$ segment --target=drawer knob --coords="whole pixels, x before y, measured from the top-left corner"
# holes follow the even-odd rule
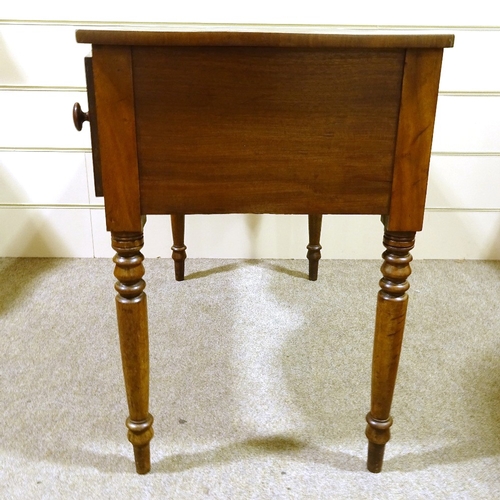
[[[83,124],[85,121],[89,121],[89,113],[87,112],[83,112],[79,103],[78,102],[74,104],[73,109],[73,120],[75,127],[78,131],[81,131],[82,129]]]

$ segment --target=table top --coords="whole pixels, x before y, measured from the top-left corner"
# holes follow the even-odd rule
[[[275,47],[312,47],[339,48],[441,48],[452,47],[454,42],[454,35],[448,34],[364,34],[342,33],[310,33],[227,31],[156,31],[136,30],[132,31],[112,30],[76,30],[76,40],[80,43],[90,43],[98,45],[130,45],[183,46],[222,46]]]

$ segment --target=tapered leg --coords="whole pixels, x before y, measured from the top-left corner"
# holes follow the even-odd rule
[[[178,281],[183,281],[185,272],[185,260],[187,256],[186,251],[187,248],[184,243],[185,223],[185,214],[173,214],[171,217],[171,223],[173,239],[173,246],[171,247],[172,253],[172,259],[174,260],[175,278]]]
[[[313,281],[317,280],[319,261],[321,257],[321,250],[320,239],[322,220],[322,214],[309,214],[308,217],[309,239],[309,243],[307,246],[308,251],[307,254],[307,258],[309,261],[309,280]]]
[[[149,443],[153,435],[153,418],[148,412],[149,400],[149,361],[148,328],[146,294],[144,293],[145,283],[142,278],[144,274],[143,257],[140,251],[143,245],[143,233],[112,233],[112,246],[117,253],[114,258],[115,266],[114,274],[117,279],[115,286],[117,292],[116,303],[119,335],[123,369],[129,412],[129,417],[126,422],[128,429],[128,438],[134,448],[135,463],[137,472],[141,474],[149,472],[150,468],[150,452]]]
[[[371,408],[366,418],[367,422],[366,435],[369,441],[367,469],[372,472],[381,472],[385,445],[390,440],[390,428],[392,424],[392,418],[390,412],[397,373],[405,323],[408,298],[406,292],[410,286],[406,280],[411,272],[410,263],[412,259],[410,252],[414,245],[415,232],[386,232],[384,236],[384,245],[387,249],[383,254],[384,263],[381,268],[383,277],[380,281],[381,289],[378,294],[372,370]]]

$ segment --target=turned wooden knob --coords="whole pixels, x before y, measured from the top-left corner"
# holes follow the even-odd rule
[[[83,112],[79,103],[78,102],[74,104],[73,109],[73,120],[75,127],[78,131],[81,131],[82,129],[83,124],[85,121],[89,121],[89,113],[87,112]]]

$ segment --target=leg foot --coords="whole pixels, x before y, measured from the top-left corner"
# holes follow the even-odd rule
[[[385,444],[375,444],[369,441],[368,448],[368,455],[367,468],[371,473],[377,473],[381,472],[382,468],[384,454],[385,448]]]
[[[307,258],[309,261],[309,280],[313,281],[317,280],[319,261],[321,257],[321,252],[320,237],[322,221],[322,214],[308,214],[309,243],[307,246]]]
[[[136,472],[139,474],[145,474],[149,473],[151,468],[150,461],[150,447],[149,443],[142,447],[134,447],[134,456],[136,468]]]

